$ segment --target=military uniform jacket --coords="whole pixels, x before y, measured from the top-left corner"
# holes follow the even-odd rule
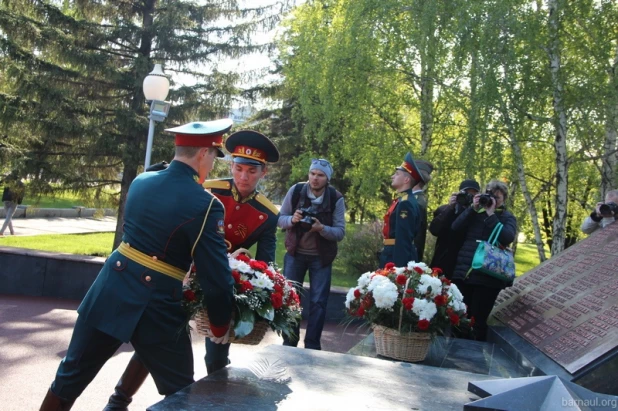
[[[425,192],[419,191],[413,194],[416,199],[419,207],[419,215],[420,223],[418,232],[414,240],[414,244],[416,245],[418,260],[423,261],[426,240],[427,227],[428,225],[427,212],[427,198]]]
[[[227,258],[226,247],[223,236],[223,205],[199,185],[195,171],[184,163],[174,160],[166,170],[142,173],[131,184],[125,206],[123,242],[128,243],[131,248],[185,271],[189,270],[192,261],[196,264],[198,280],[204,293],[204,301],[213,325],[225,330],[230,321],[233,307],[233,279]],[[132,260],[115,250],[108,259],[78,309],[79,314],[93,327],[122,341],[127,342],[135,338],[142,343],[157,343],[176,339],[179,332],[185,332],[186,314],[181,306],[182,290],[182,281],[148,268]]]
[[[226,244],[228,244],[228,251],[232,252],[240,248],[249,248],[257,243],[257,248],[255,259],[267,262],[275,262],[276,238],[276,233],[279,211],[264,195],[256,191],[247,198],[241,200],[239,195],[233,184],[233,179],[224,179],[220,180],[209,180],[203,183],[203,187],[210,190],[223,204],[225,209],[225,218],[224,223]]]
[[[385,241],[385,246],[380,257],[380,262],[381,266],[389,262],[393,262],[396,266],[401,267],[406,266],[409,261],[418,261],[416,248],[414,244],[414,240],[419,230],[420,222],[420,213],[418,204],[410,189],[401,193],[401,197],[394,201],[384,218],[384,226],[383,233]],[[393,238],[395,241],[395,245],[388,245],[389,239],[392,243]]]

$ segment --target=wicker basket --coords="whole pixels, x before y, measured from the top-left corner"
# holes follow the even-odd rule
[[[376,351],[378,355],[408,362],[416,362],[423,361],[427,356],[431,343],[431,334],[418,332],[406,333],[401,333],[397,330],[374,324],[373,326]]]
[[[401,329],[403,317],[403,306],[402,304],[399,315],[399,330],[394,329],[375,324],[372,325],[374,332],[374,337],[377,354],[386,357],[409,362],[416,362],[423,361],[427,356],[431,343],[432,337],[430,333],[417,332],[401,333]],[[403,289],[407,289],[410,281],[409,277]]]
[[[266,332],[269,328],[267,321],[256,321],[252,331],[247,335],[241,338],[235,338],[233,330],[230,330],[230,337],[229,341],[232,343],[250,345],[258,345],[264,337]],[[210,323],[207,311],[203,309],[197,311],[194,317],[196,323],[196,327],[198,334],[207,336],[210,329]]]

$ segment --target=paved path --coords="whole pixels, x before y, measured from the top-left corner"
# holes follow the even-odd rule
[[[0,410],[7,411],[37,410],[54,376],[61,358],[65,355],[77,315],[76,310],[79,302],[49,298],[0,295],[0,371]],[[90,385],[76,402],[72,410],[79,411],[102,410],[118,379],[132,355],[132,347],[126,343],[108,362]],[[323,349],[328,351],[344,353],[365,337],[367,330],[358,331],[356,327],[346,327],[336,324],[326,324],[322,339]],[[258,346],[247,346],[233,343],[230,354],[233,366],[242,366],[250,361],[254,352],[269,344],[281,344],[282,339],[273,332],[268,332],[264,340]],[[135,398],[129,410],[142,410],[164,398],[157,392],[153,379],[149,376],[144,385]],[[199,379],[206,375],[205,365],[203,359],[205,352],[203,336],[192,335],[195,369],[194,379]],[[304,323],[301,332],[301,341],[304,334]]]
[[[13,219],[13,224],[15,235],[20,236],[47,234],[68,234],[100,232],[114,232],[116,228],[117,217],[104,217],[100,219],[86,218],[68,218],[56,217],[54,218],[17,218]],[[8,228],[5,232],[5,237],[10,235]]]

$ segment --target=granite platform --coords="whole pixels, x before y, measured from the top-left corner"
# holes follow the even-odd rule
[[[534,371],[510,357],[498,344],[439,336],[433,339],[426,359],[416,364],[444,369],[463,371],[469,373],[506,378],[525,377],[539,375]],[[374,336],[372,332],[348,352],[349,354],[392,361],[397,361],[385,357],[379,356],[376,352]]]
[[[274,345],[270,345],[255,354],[254,361],[245,368],[230,366],[204,378],[148,408],[149,411],[202,410],[206,409],[227,410],[249,409],[253,411],[278,410],[393,410],[462,410],[465,404],[480,398],[468,391],[468,382],[490,380],[492,376],[422,365],[388,361],[355,355],[341,354]]]

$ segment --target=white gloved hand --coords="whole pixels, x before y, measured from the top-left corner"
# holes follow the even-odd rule
[[[211,330],[209,330],[208,335],[209,333],[208,337],[211,341],[212,342],[216,344],[226,344],[230,342],[230,334],[233,329],[234,324],[234,320],[231,320],[227,331],[223,336],[219,337],[215,337]]]

